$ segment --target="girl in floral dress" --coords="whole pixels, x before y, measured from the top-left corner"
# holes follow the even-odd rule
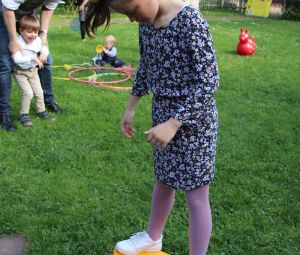
[[[93,28],[110,22],[110,8],[128,16],[130,20],[139,22],[140,62],[129,101],[120,125],[122,132],[130,140],[134,134],[132,123],[136,106],[141,97],[151,92],[153,96],[152,112],[153,126],[145,132],[148,142],[154,146],[154,165],[156,181],[153,192],[150,217],[146,231],[138,233],[126,240],[118,242],[116,247],[119,252],[126,255],[136,255],[142,251],[149,252],[161,251],[162,245],[162,235],[165,223],[172,208],[176,190],[184,190],[189,214],[189,255],[201,255],[206,254],[211,233],[211,213],[209,201],[209,186],[214,176],[218,119],[214,95],[219,85],[219,74],[212,40],[207,23],[197,9],[187,5],[181,0],[99,0],[92,5],[89,11],[88,19]]]

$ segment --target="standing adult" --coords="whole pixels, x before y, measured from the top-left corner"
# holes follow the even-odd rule
[[[9,101],[12,83],[12,78],[13,62],[11,56],[14,53],[22,49],[20,43],[18,42],[16,24],[19,18],[25,15],[35,15],[37,9],[41,7],[40,18],[41,27],[39,34],[44,45],[48,46],[47,37],[47,33],[53,13],[60,1],[61,0],[0,0],[0,56],[1,54],[0,63],[0,126],[7,131],[12,131],[16,129],[12,121],[11,114],[11,109]],[[50,54],[42,59],[44,66],[39,72],[39,75],[44,93],[44,97],[45,105],[49,111],[57,113],[62,113],[63,111],[55,101],[52,91],[52,85],[51,70],[52,58]]]
[[[199,10],[199,8],[200,0],[182,0],[185,2],[192,5],[193,6]]]
[[[86,26],[85,22],[86,16],[88,9],[88,4],[90,0],[78,0],[77,2],[78,6],[78,10],[80,25],[80,32],[81,38],[84,42],[85,38],[85,34],[87,33],[88,37],[91,39],[95,38],[95,36],[90,30],[88,26]]]

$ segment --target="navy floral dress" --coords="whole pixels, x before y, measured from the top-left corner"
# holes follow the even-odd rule
[[[157,28],[150,24],[141,23],[139,29],[140,51],[141,59],[132,90],[132,95],[142,96],[152,92],[153,96],[152,111],[153,127],[174,117],[183,123],[182,127],[178,130],[175,136],[165,148],[154,147],[154,165],[156,179],[174,189],[191,190],[205,185],[211,182],[214,176],[217,131],[218,125],[218,116],[215,101],[213,97],[219,86],[219,74],[212,40],[207,23],[197,9],[186,5],[168,25]]]

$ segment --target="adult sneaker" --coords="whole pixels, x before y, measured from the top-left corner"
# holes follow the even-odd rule
[[[116,244],[116,249],[121,253],[125,255],[137,255],[141,253],[142,252],[156,252],[161,251],[162,247],[162,235],[161,238],[155,241],[152,240],[148,233],[144,232],[140,232],[131,236],[129,239],[121,241]]]
[[[1,127],[7,131],[14,131],[16,129],[11,119],[11,117],[9,113],[3,113],[5,114],[0,114],[0,127]]]
[[[54,103],[46,103],[45,105],[48,110],[48,111],[53,112],[58,114],[62,114],[64,111],[57,103],[53,102]]]

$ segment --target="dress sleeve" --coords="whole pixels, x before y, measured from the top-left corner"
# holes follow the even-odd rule
[[[138,96],[143,96],[148,94],[149,92],[149,88],[146,82],[147,75],[146,70],[145,62],[144,60],[144,56],[143,43],[141,33],[141,29],[140,27],[139,36],[139,44],[140,56],[140,60],[136,75],[135,76],[131,93],[131,95]]]
[[[184,103],[177,110],[172,117],[180,121],[185,125],[189,125],[197,123],[200,116],[204,113],[206,104],[210,102],[219,86],[219,74],[212,40],[207,23],[199,14],[199,13],[190,19],[186,25],[190,28],[186,35],[185,39],[188,44],[191,63],[191,69],[192,76],[190,88],[190,93]]]

